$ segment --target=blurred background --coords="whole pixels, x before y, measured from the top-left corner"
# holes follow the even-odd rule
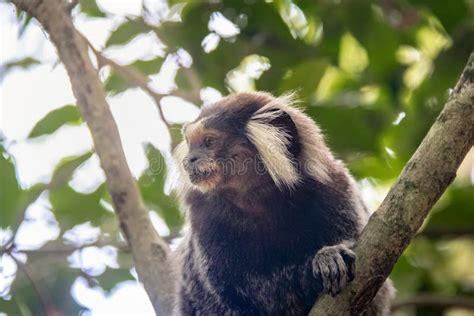
[[[94,47],[90,57],[99,56],[97,65],[114,116],[118,124],[128,163],[138,182],[155,228],[173,247],[178,243],[184,217],[170,191],[174,179],[169,157],[172,146],[179,140],[181,124],[197,117],[201,105],[215,101],[231,92],[263,90],[279,95],[288,91],[297,91],[303,107],[319,124],[336,155],[345,161],[361,186],[364,197],[371,210],[375,210],[441,110],[474,46],[474,0],[383,0],[379,1],[321,0],[243,0],[178,1],[136,0],[78,0],[70,4],[75,25]],[[78,112],[66,72],[46,34],[36,22],[6,1],[0,3],[0,315],[153,315],[153,310],[137,278],[129,250],[120,233],[89,133]],[[458,171],[457,178],[433,209],[422,230],[398,261],[391,275],[398,290],[394,313],[400,315],[474,315],[474,154],[472,150]],[[156,98],[163,94],[167,95],[157,105]]]

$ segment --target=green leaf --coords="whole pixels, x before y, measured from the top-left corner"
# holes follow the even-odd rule
[[[104,83],[104,87],[107,92],[111,95],[115,95],[120,93],[124,91],[129,88],[130,88],[130,86],[127,81],[120,76],[120,75],[113,71],[112,71],[105,81]]]
[[[0,144],[0,215],[0,228],[11,227],[14,231],[20,223],[21,218],[20,215],[22,215],[28,206],[36,200],[43,191],[47,188],[47,184],[39,183],[26,190],[22,190],[19,185],[16,175],[16,170],[13,161]]]
[[[107,268],[106,271],[99,276],[97,278],[99,282],[100,287],[109,292],[110,291],[120,282],[131,280],[135,280],[134,279],[129,270],[130,269],[117,269]]]
[[[52,177],[50,184],[50,187],[53,189],[58,187],[68,182],[72,176],[72,175],[76,169],[92,156],[92,152],[88,152],[82,155],[70,157],[64,159],[57,165]]]
[[[123,23],[114,30],[109,37],[106,42],[106,48],[114,45],[123,45],[127,43],[138,35],[145,32],[149,31],[149,30],[144,23],[138,20],[128,20]]]
[[[57,130],[65,124],[69,124],[76,125],[82,122],[81,116],[76,106],[72,105],[68,105],[54,110],[50,112],[38,122],[33,128],[28,137],[33,138],[38,137],[44,135],[51,134]]]
[[[144,200],[149,207],[156,211],[169,227],[171,231],[179,230],[179,229],[183,223],[183,218],[180,212],[175,197],[164,194],[166,177],[166,161],[158,150],[151,145],[147,145],[146,150],[147,156],[149,163],[149,168],[139,179],[138,183]]]
[[[113,70],[105,81],[104,85],[107,92],[111,95],[116,95],[123,92],[129,88],[133,88],[135,86],[131,84],[119,74]],[[140,72],[144,75],[148,76],[159,72],[164,60],[162,57],[157,57],[150,60],[138,60],[126,66],[133,68]]]
[[[339,54],[339,64],[340,68],[347,72],[351,74],[358,74],[364,70],[368,66],[369,62],[368,58],[367,53],[362,45],[348,32],[343,35],[341,39]]]
[[[68,185],[66,185],[50,191],[49,197],[56,217],[60,223],[62,229],[69,229],[75,225],[89,221],[98,226],[104,217],[113,215],[105,209],[101,204],[100,201],[105,192],[105,185],[101,185],[96,191],[88,194],[81,193],[76,191]]]
[[[5,66],[5,67],[9,68],[18,67],[25,68],[25,69],[33,65],[39,64],[41,62],[36,59],[31,57],[27,57],[22,59],[6,63]]]
[[[106,17],[106,15],[100,9],[97,5],[96,1],[94,0],[80,0],[81,11],[87,15],[91,17]]]
[[[19,16],[18,14],[19,26],[18,36],[20,39],[23,35],[25,31],[31,22],[32,20],[32,16],[23,11],[18,10],[16,11],[20,11]]]
[[[30,57],[26,57],[26,58],[8,62],[0,66],[0,79],[1,79],[6,76],[9,72],[15,68],[19,68],[28,69],[35,65],[41,64],[39,63],[41,62],[34,58]]]
[[[163,58],[159,56],[158,57],[148,60],[138,60],[129,65],[129,66],[134,68],[142,73],[146,75],[150,75],[155,74],[159,72],[164,61],[164,58]]]
[[[4,150],[0,144],[0,215],[0,227],[2,228],[11,227],[15,222],[17,214],[17,207],[19,203],[22,192],[16,177],[16,170],[13,161],[10,157]]]

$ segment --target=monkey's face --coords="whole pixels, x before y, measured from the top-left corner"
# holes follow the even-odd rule
[[[199,121],[185,126],[184,133],[187,151],[182,163],[191,183],[198,189],[203,192],[208,192],[219,189],[226,189],[230,188],[239,189],[251,187],[252,181],[254,183],[259,174],[264,174],[264,167],[262,164],[259,171],[258,164],[259,158],[254,146],[243,136],[239,136],[235,134],[230,134],[206,125],[205,121]]]
[[[202,191],[207,191],[211,190],[219,184],[222,180],[222,175],[219,169],[218,160],[216,149],[221,146],[222,140],[217,131],[210,129],[205,129],[201,122],[196,122],[185,127],[184,131],[184,135],[187,146],[187,153],[182,162],[185,170],[188,174],[190,182]]]

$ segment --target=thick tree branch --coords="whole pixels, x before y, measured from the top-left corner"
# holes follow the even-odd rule
[[[432,207],[455,177],[457,169],[471,147],[474,139],[474,53],[472,53],[458,83],[452,92],[443,110],[419,147],[402,172],[399,178],[389,192],[379,208],[372,216],[355,245],[355,251],[357,255],[356,267],[357,275],[355,280],[339,295],[333,298],[326,295],[319,300],[313,308],[310,315],[356,315],[364,311],[388,275],[401,254],[415,235]]]
[[[88,55],[88,47],[74,27],[64,2],[60,0],[12,0],[18,7],[37,19],[50,36],[51,40],[57,48],[60,58],[66,67],[79,108],[91,131],[96,151],[101,161],[101,165],[105,172],[109,191],[113,199],[114,208],[119,218],[121,228],[131,247],[138,274],[145,287],[157,314],[168,315],[171,309],[171,296],[173,292],[173,282],[169,259],[169,250],[165,241],[158,236],[150,221],[147,209],[145,208],[137,186],[126,162],[117,127],[105,98],[105,92]]]

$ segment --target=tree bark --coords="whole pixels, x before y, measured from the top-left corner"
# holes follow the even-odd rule
[[[472,53],[462,75],[439,116],[415,153],[410,160],[378,209],[372,216],[355,245],[356,261],[356,277],[342,293],[332,299],[328,294],[319,299],[309,315],[357,315],[365,310],[392,269],[395,263],[416,234],[430,210],[456,176],[457,169],[473,144],[474,134],[474,53]]]
[[[60,58],[64,64],[69,76],[79,109],[91,132],[95,148],[106,175],[108,189],[113,200],[113,205],[119,219],[121,228],[130,246],[139,278],[143,283],[155,310],[158,315],[169,315],[171,311],[174,282],[169,260],[169,250],[165,241],[159,237],[151,223],[148,212],[143,203],[139,190],[126,162],[118,130],[106,100],[106,95],[88,54],[88,47],[76,30],[68,13],[66,3],[61,0],[11,0],[15,5],[37,19],[49,35],[51,40],[56,47]]]

